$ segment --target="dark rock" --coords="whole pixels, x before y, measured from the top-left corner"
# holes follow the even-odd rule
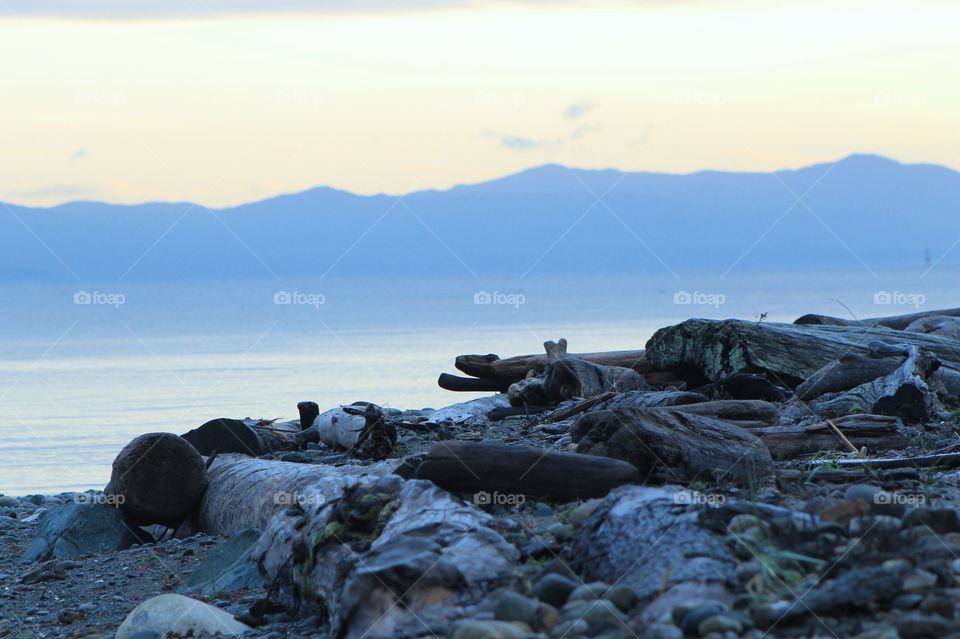
[[[909,512],[903,520],[902,524],[904,528],[922,525],[927,526],[939,534],[945,534],[955,532],[960,532],[960,517],[956,511],[952,509],[939,509],[922,506]]]
[[[609,588],[603,596],[606,599],[614,603],[618,609],[625,613],[629,612],[637,604],[638,598],[633,589],[628,586],[622,585],[616,585]]]
[[[256,563],[249,552],[260,536],[260,530],[247,529],[231,536],[228,540],[207,555],[205,559],[188,577],[183,592],[188,593],[212,594],[220,592],[232,592],[255,589],[263,586],[263,580]]]
[[[892,622],[902,639],[937,639],[951,635],[957,632],[960,626],[957,622],[933,615],[925,615],[917,613],[910,613],[894,617]]]
[[[153,541],[149,535],[125,520],[123,515],[118,509],[104,504],[88,503],[68,503],[44,513],[34,539],[21,557],[21,562],[28,563],[54,558],[67,558],[126,549],[137,543]]]
[[[541,578],[531,589],[530,594],[538,599],[555,607],[559,608],[564,605],[572,592],[576,589],[578,585],[576,581],[555,573],[548,573]]]
[[[531,599],[513,591],[507,591],[501,596],[496,605],[494,611],[495,616],[498,620],[507,621],[516,621],[524,623],[533,628],[540,604],[537,600]]]
[[[678,625],[685,635],[691,635],[695,636],[699,635],[699,629],[701,624],[706,620],[716,616],[721,615],[726,612],[726,608],[720,604],[716,603],[709,603],[693,608],[684,616]]]

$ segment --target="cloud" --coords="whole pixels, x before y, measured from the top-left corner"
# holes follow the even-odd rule
[[[595,109],[595,105],[590,103],[582,102],[571,104],[564,112],[564,117],[571,120],[577,119],[590,112]]]
[[[602,128],[602,125],[598,123],[589,123],[577,127],[571,134],[571,139],[579,139],[587,135],[599,132]]]
[[[81,148],[74,151],[71,155],[71,160],[80,160],[85,159],[89,155],[86,149]]]
[[[549,149],[561,146],[563,142],[562,140],[549,140],[535,139],[519,136],[503,136],[500,140],[500,145],[511,150],[524,151],[542,149]]]
[[[0,195],[5,199],[13,199],[24,200],[48,198],[77,198],[91,195],[92,191],[87,187],[81,185],[65,184],[52,184],[21,190],[4,192]]]

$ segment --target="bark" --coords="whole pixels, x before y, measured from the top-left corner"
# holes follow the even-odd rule
[[[804,401],[813,400],[827,393],[849,390],[859,385],[887,375],[897,369],[903,363],[897,359],[889,358],[874,358],[852,353],[848,353],[833,361],[814,373],[795,389],[795,396]]]
[[[115,496],[121,508],[133,523],[140,525],[160,524],[169,527],[176,527],[196,508],[208,487],[208,473],[202,456],[185,439],[169,433],[151,433],[137,437],[121,450],[113,462],[110,482],[104,490],[105,494]]]
[[[382,638],[398,636],[445,636],[451,620],[462,615],[462,606],[476,603],[488,589],[503,584],[520,553],[493,529],[492,517],[425,481],[403,481],[397,476],[378,478],[366,477],[351,487],[339,499],[309,510],[293,506],[272,521],[252,551],[264,576],[288,609],[301,615],[315,613],[330,614],[332,636],[343,638]]]
[[[631,463],[640,471],[641,478],[683,483],[699,479],[726,481],[742,485],[763,480],[773,474],[773,464],[768,450],[754,434],[731,423],[667,408],[643,409],[626,408],[590,412],[582,416],[571,431],[579,453],[612,457]]]
[[[819,415],[830,417],[839,417],[856,413],[866,413],[897,416],[907,423],[924,423],[932,420],[942,407],[928,381],[933,372],[940,366],[939,360],[931,353],[911,345],[902,345],[904,352],[908,353],[908,357],[896,370],[885,376],[860,385],[836,397],[816,403],[813,410]]]
[[[806,426],[776,427],[752,430],[768,448],[775,459],[788,459],[811,453],[838,450],[846,452],[844,445],[833,430],[829,423],[824,422]],[[902,423],[898,417],[866,414],[847,416],[832,422],[857,449],[865,447],[870,451],[900,449],[908,445],[908,440],[902,432]]]
[[[960,341],[960,317],[935,315],[917,319],[904,329],[909,332],[916,332],[937,335],[954,339]]]
[[[612,459],[531,447],[520,447],[503,444],[450,441],[437,443],[417,469],[416,478],[429,480],[447,490],[459,493],[474,493],[477,499],[494,498],[498,494],[506,496],[527,495],[564,502],[606,495],[613,487],[637,481],[637,469],[628,463]]]
[[[938,336],[904,332],[882,327],[864,327],[801,325],[750,322],[739,320],[712,320],[694,319],[656,332],[647,345],[647,358],[657,368],[672,369],[685,379],[718,381],[737,373],[751,372],[768,374],[778,382],[793,386],[799,384],[830,363],[847,354],[870,355],[875,349],[875,342],[911,344],[933,352],[946,367],[960,371],[960,342]]]
[[[240,455],[218,455],[208,470],[209,484],[199,507],[199,528],[210,535],[230,535],[241,530],[251,528],[263,530],[273,516],[294,504],[319,505],[337,497],[348,487],[364,476],[381,476],[389,473],[400,464],[399,460],[366,465],[333,466],[314,464],[303,464],[251,458]]]
[[[904,330],[912,323],[925,318],[935,316],[960,317],[960,309],[945,309],[893,316],[866,319],[862,320],[851,320],[813,314],[807,314],[795,320],[793,324],[802,325],[858,326],[872,327],[877,326],[900,330]]]

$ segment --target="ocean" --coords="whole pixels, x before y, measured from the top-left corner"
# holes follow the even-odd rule
[[[214,417],[295,418],[297,401],[314,400],[324,409],[361,399],[399,408],[439,407],[477,396],[441,390],[435,383],[439,372],[454,372],[456,354],[494,352],[503,357],[542,351],[542,341],[567,337],[572,352],[642,348],[656,329],[691,317],[756,319],[765,313],[765,321],[790,321],[807,312],[863,318],[958,306],[957,270],[923,272],[733,273],[725,277],[658,274],[533,277],[509,281],[488,281],[469,278],[276,280],[162,283],[0,284],[0,494],[17,495],[103,488],[114,456],[133,436],[156,431],[183,433]]]

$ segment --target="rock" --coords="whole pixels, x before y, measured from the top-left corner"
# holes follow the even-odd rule
[[[524,639],[528,634],[515,625],[504,621],[468,620],[464,620],[454,624],[452,639]]]
[[[699,507],[677,497],[677,487],[625,486],[612,491],[581,529],[572,546],[574,557],[590,557],[580,568],[583,578],[630,586],[641,599],[654,595],[664,588],[683,582],[726,583],[731,581],[737,562],[721,536],[699,524]]]
[[[66,570],[62,562],[55,560],[50,560],[39,564],[21,576],[18,582],[24,584],[32,584],[50,581],[66,580]]]
[[[577,582],[562,575],[555,573],[549,573],[545,575],[534,585],[529,594],[539,600],[557,608],[562,607],[567,601],[570,595],[578,586]]]
[[[618,609],[625,613],[629,612],[636,604],[638,599],[636,594],[633,589],[628,586],[622,585],[616,585],[609,588],[603,596],[603,597],[616,605]]]
[[[152,537],[135,526],[125,521],[122,513],[110,505],[93,503],[69,503],[50,510],[45,513],[31,543],[21,557],[22,564],[54,558],[67,558],[126,549],[137,543],[152,541]]]
[[[583,584],[579,585],[569,596],[569,601],[591,601],[599,599],[604,595],[609,588],[608,584],[601,582],[592,582],[594,583]]]
[[[581,618],[587,625],[591,636],[595,636],[604,630],[617,629],[626,630],[628,627],[627,620],[620,612],[613,603],[604,599],[599,599],[586,605],[587,609],[583,614]]]
[[[909,613],[894,617],[891,621],[902,639],[937,639],[951,635],[957,632],[959,624],[955,621],[932,615],[925,615],[917,613]]]
[[[952,509],[939,509],[922,506],[909,512],[903,519],[902,526],[906,528],[913,526],[923,525],[927,526],[939,534],[945,534],[955,532],[960,532],[960,517],[956,511]]]
[[[263,579],[250,551],[260,536],[260,530],[248,529],[233,535],[219,547],[208,554],[204,560],[188,577],[182,592],[189,593],[213,594],[220,592],[232,592],[255,589],[263,586]]]
[[[683,632],[676,626],[672,624],[658,622],[647,625],[638,636],[641,639],[683,639]]]
[[[698,630],[700,636],[705,636],[711,633],[721,633],[732,632],[738,635],[743,631],[743,625],[739,620],[732,616],[720,614],[710,617],[702,621],[699,625]]]
[[[132,639],[137,633],[153,631],[163,636],[176,633],[180,635],[219,634],[236,637],[252,628],[238,621],[231,615],[218,608],[178,594],[164,594],[147,600],[135,607],[127,616],[116,632],[115,639]]]
[[[159,633],[155,631],[149,630],[145,630],[143,631],[139,631],[131,635],[130,639],[163,639],[163,636]]]
[[[16,498],[4,495],[0,495],[0,507],[5,507],[10,508],[18,506],[20,502]]]
[[[514,621],[521,622],[533,628],[538,611],[541,604],[536,600],[528,598],[514,591],[507,591],[501,596],[496,605],[494,611],[496,619],[504,621]]]
[[[85,617],[85,611],[77,609],[68,609],[70,608],[59,611],[57,618],[57,620],[60,625],[69,625],[77,621],[83,620]]]
[[[703,622],[727,612],[726,607],[721,604],[715,602],[693,607],[683,615],[678,624],[682,631],[687,635],[692,635],[705,634],[707,633],[700,633],[700,627]],[[679,616],[675,610],[675,618]]]
[[[195,448],[183,438],[169,433],[149,433],[135,438],[120,451],[113,463],[110,483],[103,493],[113,496],[124,512],[135,522],[142,525],[160,524],[170,527],[176,527],[198,506],[207,487],[208,481],[205,462]]]
[[[925,570],[919,569],[906,575],[903,580],[903,587],[905,591],[913,593],[925,593],[931,591],[936,585],[938,577],[934,574]]]
[[[576,526],[581,524],[588,519],[591,514],[603,503],[603,500],[599,498],[594,498],[586,501],[579,505],[570,515],[568,519],[568,522]]]

